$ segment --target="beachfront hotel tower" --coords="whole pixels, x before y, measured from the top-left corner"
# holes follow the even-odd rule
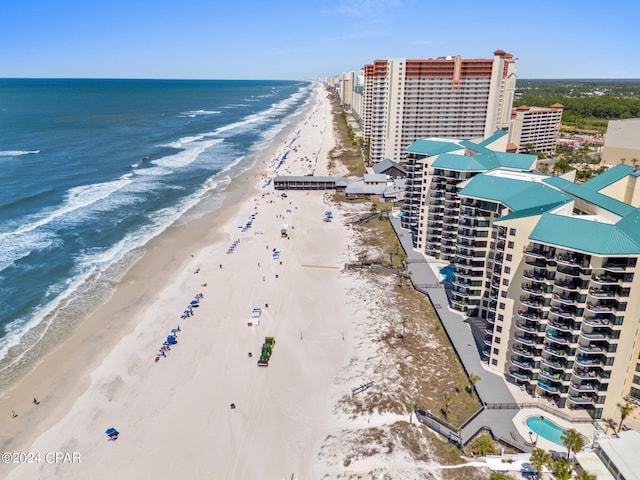
[[[554,153],[556,149],[557,144],[560,134],[560,127],[564,105],[556,103],[547,108],[537,107],[533,107],[522,105],[512,110],[512,124],[510,130],[510,141],[515,147],[517,152],[531,152]]]
[[[483,150],[466,142],[456,142],[465,148],[466,154],[458,153],[459,168],[455,168],[449,141],[431,139],[425,146],[418,143],[408,148],[408,152],[428,149],[433,155],[421,159],[422,184],[427,186],[419,203],[417,242],[426,252],[449,261],[455,267],[450,292],[450,307],[469,317],[485,336],[481,343],[484,357],[488,365],[535,398],[544,398],[561,409],[568,409],[597,418],[617,417],[617,403],[629,397],[640,400],[640,171],[622,163],[583,184],[573,183],[575,171],[559,177],[528,172],[526,154],[521,160],[495,161],[494,168],[478,172],[485,164],[470,168],[474,156],[480,158],[488,152],[469,155],[470,150]]]
[[[441,137],[457,139],[479,139],[489,136],[497,130],[508,130],[515,91],[517,61],[513,56],[501,50],[496,50],[492,59],[464,59],[460,56],[418,60],[398,59],[377,60],[364,66],[364,80],[362,104],[360,110],[355,112],[360,120],[371,161],[375,163],[388,158],[397,162],[405,161],[407,147],[417,139],[432,137]]]

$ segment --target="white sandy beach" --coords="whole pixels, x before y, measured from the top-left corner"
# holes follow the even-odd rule
[[[277,152],[270,152],[249,182],[256,184],[245,193],[241,187],[235,195],[244,198],[215,213],[171,230],[149,245],[147,255],[128,272],[112,299],[81,327],[77,333],[0,402],[6,411],[17,410],[19,417],[9,420],[2,450],[41,453],[41,462],[16,467],[1,465],[0,475],[7,478],[209,478],[232,479],[277,478],[320,478],[323,468],[317,464],[316,453],[332,424],[328,393],[351,345],[351,331],[357,308],[345,295],[356,280],[340,272],[348,257],[348,231],[338,210],[332,223],[322,221],[327,207],[323,192],[288,192],[285,199],[264,182],[287,147],[294,147],[276,174],[326,174],[327,154],[334,144],[331,111],[323,90],[318,90],[318,103]],[[275,335],[276,343],[269,367],[256,366],[264,336]],[[168,333],[179,325],[178,342],[157,363],[153,360]],[[69,463],[50,463],[44,456],[49,452],[78,453]],[[184,310],[200,291],[204,296],[191,318],[179,319]],[[262,309],[258,326],[248,326],[254,306]],[[117,441],[109,441],[104,431],[113,426],[121,433]],[[289,239],[281,238],[282,223],[288,224]],[[237,228],[256,215],[247,231]],[[226,253],[233,240],[240,240],[232,253]],[[281,251],[279,260],[272,257],[273,247]],[[35,394],[41,405],[30,403]]]

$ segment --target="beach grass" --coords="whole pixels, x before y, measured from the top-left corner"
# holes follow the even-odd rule
[[[338,97],[331,100],[336,145],[329,153],[329,171],[335,170],[335,162],[339,162],[347,168],[349,176],[362,176],[365,172],[365,168],[360,147],[354,139],[351,131],[346,120],[346,116],[341,106]]]

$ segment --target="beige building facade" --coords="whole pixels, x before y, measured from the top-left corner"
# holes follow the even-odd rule
[[[528,153],[532,152],[553,153],[555,152],[560,133],[560,127],[564,106],[557,103],[547,108],[535,107],[531,107],[524,105],[518,107],[512,110],[510,134],[510,143],[514,144],[518,153]]]
[[[617,120],[609,121],[603,149],[602,158],[603,163],[614,165],[621,162],[630,165],[640,165],[640,118],[635,119]]]
[[[365,140],[369,147],[370,157],[373,162],[378,162],[386,158],[396,161],[404,161],[406,148],[417,139],[432,137],[463,139],[483,138],[492,134],[497,130],[508,130],[516,82],[517,58],[499,49],[492,59],[464,59],[460,56],[421,60],[393,59],[378,60],[364,66],[364,82],[361,118]]]
[[[619,165],[581,185],[573,182],[574,171],[561,178],[533,173],[534,156],[494,152],[488,147],[505,142],[497,134],[481,143],[435,139],[417,141],[407,149],[413,182],[408,184],[402,220],[404,226],[412,229],[416,246],[427,253],[450,263],[455,271],[450,293],[451,308],[484,322],[483,354],[489,366],[535,398],[545,398],[561,409],[578,410],[595,418],[615,418],[618,414],[617,404],[629,397],[640,399],[640,179],[640,172],[630,166]]]

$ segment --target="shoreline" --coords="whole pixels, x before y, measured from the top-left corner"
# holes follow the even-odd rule
[[[74,400],[86,393],[92,384],[92,374],[109,354],[122,342],[123,335],[134,330],[144,316],[147,308],[160,300],[162,295],[148,287],[137,288],[147,283],[150,277],[155,285],[168,285],[176,272],[190,270],[199,259],[199,253],[212,244],[230,239],[231,233],[223,229],[234,217],[238,205],[248,201],[260,192],[257,179],[266,172],[268,161],[283,145],[278,141],[273,144],[266,155],[259,156],[254,165],[234,178],[223,193],[224,197],[219,208],[186,223],[178,222],[147,243],[144,255],[131,266],[118,284],[111,298],[77,327],[71,337],[51,352],[28,374],[17,383],[0,401],[6,412],[17,410],[19,417],[5,423],[0,441],[5,451],[29,451],[31,445],[38,435],[54,426],[57,421],[73,408]],[[297,131],[318,105],[316,97],[312,99],[300,120],[289,125],[281,137],[287,138]],[[31,400],[37,397],[41,405],[32,405]],[[318,96],[317,87],[311,96]]]

